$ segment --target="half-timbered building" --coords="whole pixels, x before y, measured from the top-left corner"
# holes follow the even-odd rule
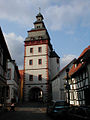
[[[81,54],[78,59],[74,62],[74,64],[72,68],[69,72],[69,76],[72,78],[69,80],[70,86],[70,104],[75,105],[90,105],[90,46],[88,46]]]

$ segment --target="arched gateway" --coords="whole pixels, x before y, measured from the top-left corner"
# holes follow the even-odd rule
[[[40,88],[36,87],[34,87],[30,89],[29,92],[29,101],[37,101],[35,102],[39,101],[43,101],[43,92]]]

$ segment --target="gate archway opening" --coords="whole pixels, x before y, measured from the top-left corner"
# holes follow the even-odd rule
[[[32,88],[31,89],[29,92],[29,101],[38,102],[39,101],[43,101],[43,92],[40,88],[36,87]]]

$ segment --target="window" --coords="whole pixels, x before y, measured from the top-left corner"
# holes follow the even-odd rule
[[[29,60],[29,65],[32,65],[33,64],[33,60]]]
[[[33,53],[33,48],[30,48],[30,53]]]
[[[37,26],[37,28],[40,28],[40,26]]]
[[[38,75],[38,80],[41,81],[42,79],[42,75]]]
[[[42,52],[42,48],[40,47],[38,47],[38,52]]]
[[[10,80],[11,80],[11,69],[8,69],[7,72],[7,79]]]
[[[57,64],[59,64],[59,59],[57,57]]]
[[[38,40],[39,38],[41,41],[42,37],[43,36],[38,36]]]
[[[32,38],[31,36],[31,40],[34,40],[33,36]]]
[[[39,65],[42,64],[42,59],[39,59],[38,62]]]
[[[29,75],[29,81],[33,81],[33,75]]]

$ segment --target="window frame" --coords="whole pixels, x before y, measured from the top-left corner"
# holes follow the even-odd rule
[[[30,53],[33,53],[33,48],[30,48]]]
[[[29,81],[33,81],[33,75],[29,75]],[[31,76],[32,76],[32,77],[31,78]]]
[[[38,81],[42,81],[42,74],[39,74],[38,77]],[[41,79],[40,80],[40,78],[41,78]]]
[[[42,59],[40,59],[38,59],[38,64],[41,65],[42,65]],[[41,60],[41,64],[40,61],[40,60]]]
[[[42,51],[42,47],[38,47],[38,52],[41,53]]]
[[[29,61],[29,65],[33,65],[33,59],[30,59]],[[30,61],[32,61],[32,64],[30,64]]]
[[[59,64],[59,58],[56,59],[57,64]]]

